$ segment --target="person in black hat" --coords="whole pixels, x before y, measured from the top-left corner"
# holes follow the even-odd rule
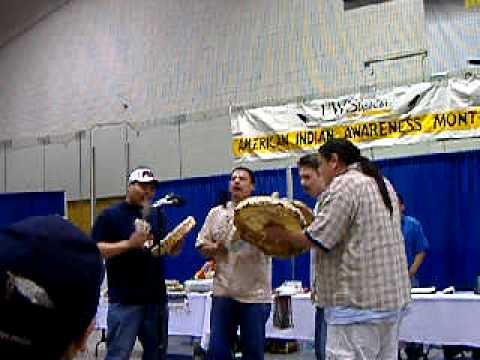
[[[58,216],[29,217],[0,231],[0,359],[45,359],[58,360],[73,359],[76,353],[85,348],[87,339],[94,328],[94,320],[104,273],[103,261],[95,242],[69,222]]]
[[[143,345],[143,359],[166,359],[168,339],[168,311],[165,284],[163,259],[152,255],[149,247],[158,243],[166,234],[166,219],[162,211],[151,211],[150,205],[158,185],[158,181],[150,168],[142,167],[132,171],[129,177],[126,200],[107,209],[97,218],[92,231],[92,237],[98,242],[98,246],[106,261],[108,289],[107,338],[107,360],[129,359],[137,337]],[[168,253],[174,253],[179,249],[166,249]]]

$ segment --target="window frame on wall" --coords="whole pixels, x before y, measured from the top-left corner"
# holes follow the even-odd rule
[[[344,0],[344,10],[350,10],[359,8],[365,6],[373,5],[383,3],[391,0]]]

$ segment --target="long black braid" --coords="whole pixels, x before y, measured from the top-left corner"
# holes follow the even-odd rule
[[[353,144],[349,141],[344,139],[333,139],[328,141],[319,148],[319,154],[323,156],[325,159],[330,160],[333,153],[337,154],[338,158],[348,166],[348,165],[359,162],[362,172],[366,175],[373,178],[376,182],[384,203],[392,217],[393,211],[393,207],[383,176],[377,166],[367,158],[361,155],[360,150]]]

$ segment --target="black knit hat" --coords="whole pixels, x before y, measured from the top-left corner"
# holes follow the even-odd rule
[[[58,359],[73,341],[80,339],[95,315],[99,297],[99,293],[104,274],[103,261],[95,242],[72,224],[59,216],[31,217],[0,231],[0,359],[21,358]]]

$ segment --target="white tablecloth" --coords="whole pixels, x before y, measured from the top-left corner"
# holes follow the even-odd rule
[[[467,345],[480,347],[480,296],[472,293],[412,295],[412,301],[401,323],[400,330],[400,339],[405,341],[418,342],[429,344]],[[189,293],[185,305],[176,305],[170,308],[169,335],[188,335],[202,338],[202,347],[206,347],[209,339],[210,327],[211,296],[207,294],[201,294]],[[314,329],[315,309],[308,294],[292,296],[292,309],[294,328],[281,330],[273,327],[271,315],[266,326],[267,337],[285,339],[314,340]],[[106,304],[101,302],[97,316],[97,328],[106,329]]]
[[[419,342],[428,344],[467,345],[480,347],[480,295],[476,295],[472,293],[458,293],[450,294],[412,295],[413,301],[401,323],[400,332],[400,339],[406,341]]]
[[[439,345],[443,344],[450,345],[457,345],[461,344],[480,347],[480,296],[471,293],[412,295],[412,302],[409,306],[402,320],[400,327],[400,340],[414,342]],[[266,326],[266,336],[270,338],[308,340],[313,341],[315,329],[315,306],[311,303],[309,294],[292,296],[293,328],[281,330],[273,327],[271,315]],[[204,349],[208,346],[210,327],[210,320],[207,314],[204,318],[203,334],[201,344]],[[206,314],[210,313],[211,305],[211,297],[205,297],[205,308]]]
[[[204,332],[204,319],[205,315],[210,313],[210,308],[206,309],[205,307],[210,296],[206,294],[193,293],[189,293],[184,303],[179,303],[169,304],[169,335],[182,335],[202,337]],[[97,308],[96,321],[96,328],[100,330],[105,330],[107,327],[107,318],[108,304],[105,298],[102,297]]]
[[[208,314],[208,319],[209,317],[210,309],[206,310],[207,300],[212,297],[203,294],[189,293],[187,299],[184,305],[175,304],[174,306],[169,306],[169,335],[185,335],[198,337],[202,337],[205,321],[204,317]]]

